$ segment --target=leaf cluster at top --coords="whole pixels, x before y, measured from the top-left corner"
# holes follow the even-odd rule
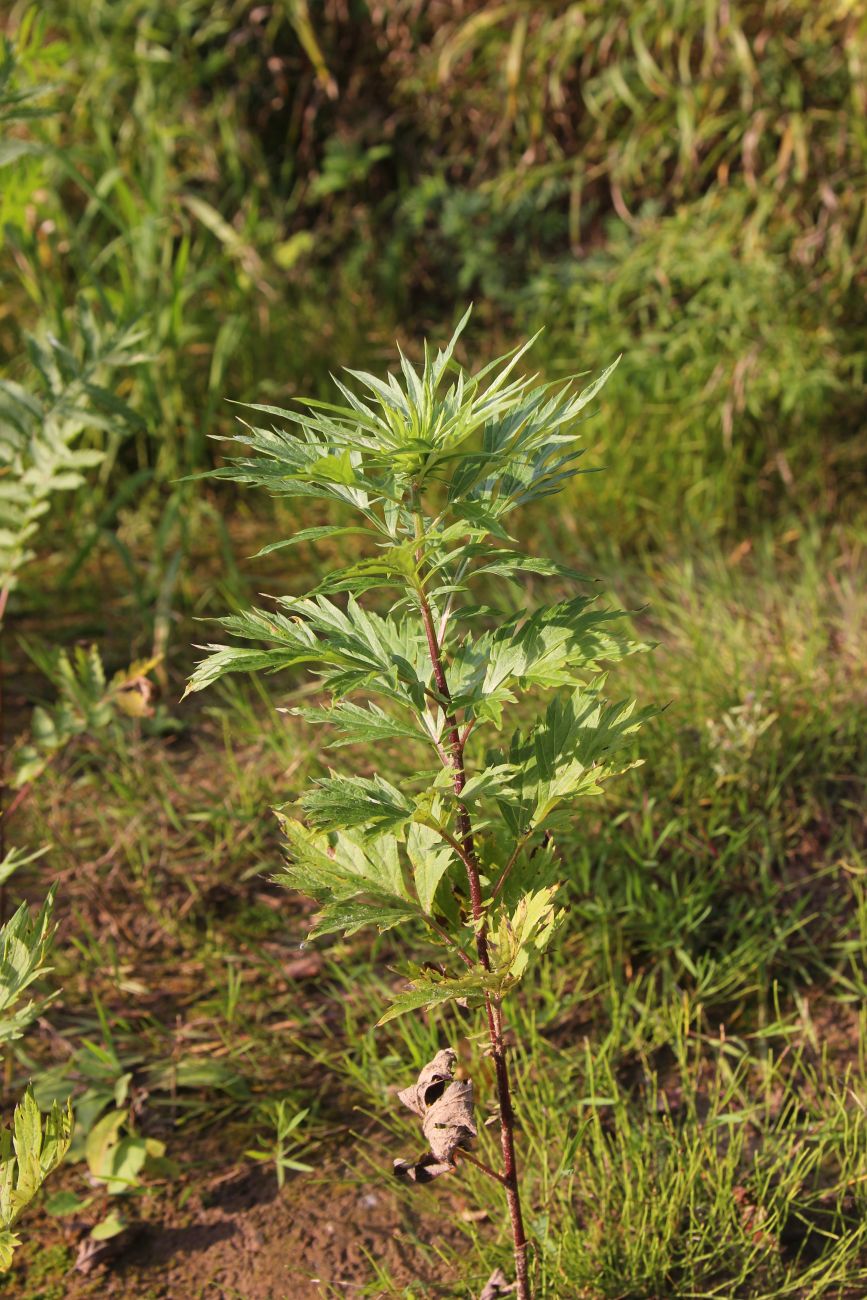
[[[613,366],[582,391],[533,382],[535,377],[515,375],[516,366],[533,340],[471,376],[453,363],[454,348],[470,313],[465,314],[447,347],[433,355],[426,349],[421,372],[401,353],[402,384],[393,374],[384,381],[364,371],[347,371],[367,393],[363,398],[336,379],[346,405],[307,400],[300,411],[254,404],[251,409],[290,423],[292,430],[250,427],[236,439],[251,447],[254,454],[215,472],[220,476],[262,486],[278,494],[335,500],[359,509],[373,532],[394,540],[415,536],[410,504],[421,492],[436,490],[448,514],[501,534],[497,521],[517,506],[556,491],[575,471],[574,420],[603,385]],[[442,533],[443,515],[434,520],[434,536]]]
[[[276,612],[253,610],[221,621],[228,632],[274,649],[215,647],[190,680],[189,690],[201,690],[226,672],[317,664],[334,696],[363,687],[419,710],[430,695],[428,649],[417,616],[419,590],[438,611],[443,648],[458,655],[461,707],[479,706],[492,718],[510,696],[507,680],[546,685],[570,684],[575,678],[564,666],[569,658],[620,657],[626,645],[602,625],[612,617],[574,603],[520,628],[518,618],[504,621],[499,633],[484,633],[479,643],[444,644],[459,635],[451,611],[474,577],[513,577],[524,572],[563,578],[582,576],[550,561],[527,556],[515,549],[502,521],[514,508],[553,494],[579,470],[574,424],[614,367],[579,392],[569,383],[558,388],[514,372],[529,343],[471,376],[455,364],[453,353],[467,319],[465,314],[448,346],[434,355],[426,348],[420,372],[401,354],[402,383],[392,374],[384,381],[366,372],[348,371],[370,396],[359,397],[345,384],[336,380],[346,405],[307,400],[299,411],[260,405],[251,409],[281,418],[290,428],[248,426],[236,437],[252,452],[215,471],[214,475],[265,488],[275,495],[323,500],[354,510],[361,518],[359,525],[333,524],[303,529],[259,552],[351,533],[365,539],[373,553],[332,573],[304,599],[278,598]],[[402,593],[386,619],[362,608],[356,598],[377,587]],[[349,592],[348,604],[331,598]]]
[[[503,522],[516,507],[551,496],[579,471],[574,424],[612,369],[579,392],[572,383],[556,387],[516,372],[524,347],[469,376],[453,359],[465,316],[445,350],[425,354],[420,371],[401,353],[401,379],[349,371],[365,395],[338,381],[345,405],[308,401],[298,411],[256,406],[290,427],[248,427],[237,438],[252,450],[215,473],[286,497],[323,500],[361,518],[305,528],[265,551],[352,533],[366,543],[361,558],[328,574],[313,591],[219,620],[224,630],[248,645],[212,645],[190,680],[188,691],[201,690],[227,672],[307,667],[317,674],[330,702],[296,710],[308,722],[328,724],[332,745],[394,741],[432,745],[438,760],[433,773],[420,764],[399,789],[381,776],[330,774],[314,782],[293,811],[281,810],[290,859],[282,882],[317,899],[322,909],[315,933],[354,931],[367,923],[386,929],[416,917],[458,946],[466,966],[483,917],[469,919],[460,878],[478,873],[490,937],[488,965],[453,981],[418,970],[399,1010],[483,992],[499,996],[521,975],[531,950],[541,951],[557,924],[551,857],[530,844],[576,797],[598,792],[601,782],[630,765],[625,752],[640,721],[629,706],[602,699],[605,666],[638,649],[618,624],[621,614],[584,595],[554,601],[535,610],[497,611],[478,604],[494,582],[528,573],[564,581],[582,577],[564,566],[522,553]],[[515,730],[508,745],[484,749],[477,738],[503,729],[505,710],[528,690],[555,692],[546,713],[528,730]],[[390,590],[387,614],[369,607],[368,592]]]

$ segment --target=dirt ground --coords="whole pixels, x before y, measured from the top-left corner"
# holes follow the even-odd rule
[[[89,1269],[86,1261],[76,1264],[89,1225],[70,1220],[32,1219],[27,1227],[47,1255],[68,1261],[66,1270],[45,1290],[28,1288],[14,1294],[32,1300],[42,1296],[78,1300],[99,1296],[112,1300],[303,1300],[359,1294],[371,1281],[373,1261],[387,1269],[397,1286],[417,1285],[419,1297],[453,1296],[450,1279],[436,1255],[436,1192],[415,1205],[386,1188],[353,1181],[337,1162],[318,1177],[290,1178],[280,1191],[272,1170],[240,1168],[219,1174],[180,1205],[163,1195],[140,1202],[141,1220],[120,1237],[110,1240],[106,1254]],[[367,1289],[364,1296],[387,1296],[393,1292]],[[431,1250],[420,1248],[419,1241],[430,1242]]]

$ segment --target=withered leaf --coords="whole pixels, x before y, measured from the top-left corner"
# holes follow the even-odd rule
[[[110,1237],[99,1240],[89,1236],[83,1239],[79,1245],[74,1265],[75,1270],[87,1275],[104,1266],[109,1265],[125,1252],[139,1234],[141,1225],[133,1224],[127,1226],[120,1232]]]
[[[500,1298],[514,1293],[516,1289],[516,1284],[508,1282],[503,1270],[496,1268],[492,1274],[480,1295],[479,1300],[500,1300]]]
[[[473,1086],[471,1080],[454,1080],[456,1054],[450,1047],[440,1051],[421,1071],[415,1084],[399,1093],[400,1100],[421,1119],[423,1132],[429,1146],[429,1152],[416,1162],[397,1160],[394,1166],[395,1175],[419,1183],[428,1182],[442,1174],[453,1170],[455,1152],[460,1148],[467,1148],[477,1135],[473,1114]]]
[[[151,702],[154,690],[153,684],[146,676],[137,675],[124,683],[118,690],[115,698],[118,706],[123,713],[130,717],[138,718],[152,716],[154,711]]]
[[[439,1161],[432,1153],[426,1153],[417,1161],[412,1161],[396,1159],[393,1166],[395,1176],[420,1184],[426,1183],[445,1173],[452,1172],[454,1167],[451,1163]]]

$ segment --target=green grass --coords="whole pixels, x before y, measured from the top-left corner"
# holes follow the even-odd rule
[[[636,981],[626,989],[614,974],[602,988],[578,990],[572,1001],[552,962],[540,978],[529,1011],[517,1015],[514,1024],[526,1194],[536,1246],[538,1294],[599,1297],[835,1295],[867,1278],[863,1218],[863,1165],[867,1135],[863,1109],[852,1100],[864,1087],[863,1061],[843,1070],[823,1051],[812,1048],[792,1016],[778,1015],[774,1023],[738,1036],[709,1030],[704,1010],[687,994],[659,995]],[[467,1024],[421,1026],[409,1022],[388,1054],[354,1015],[346,1026],[347,1041],[359,1044],[346,1068],[372,1114],[380,1114],[394,1096],[394,1085],[413,1074],[444,1035],[465,1037]],[[488,1206],[491,1224],[465,1228],[473,1246],[474,1274],[456,1294],[475,1295],[494,1262],[507,1263],[508,1245],[496,1199],[486,1179],[467,1168],[462,1176],[465,1201]],[[410,1128],[390,1123],[365,1162],[375,1178],[383,1144],[402,1154],[415,1140]],[[491,1102],[492,1083],[477,1047],[468,1047],[463,1063],[477,1084],[483,1106]]]
[[[395,332],[406,342],[448,327],[469,296],[478,302],[472,350],[483,358],[541,323],[548,331],[537,357],[552,375],[625,357],[590,437],[608,471],[590,500],[571,498],[597,542],[630,550],[739,535],[772,513],[782,519],[855,517],[864,480],[864,429],[858,394],[863,379],[865,106],[857,71],[865,57],[863,28],[843,8],[805,3],[679,6],[648,2],[628,23],[609,0],[527,16],[518,4],[482,5],[475,17],[430,14],[399,2],[388,19],[358,0],[347,18],[330,2],[306,21],[303,8],[185,0],[166,9],[137,0],[52,0],[21,51],[21,83],[44,89],[37,102],[48,114],[28,128],[47,150],[15,171],[0,269],[0,362],[13,379],[31,380],[22,345],[28,329],[77,345],[76,299],[84,295],[103,319],[142,324],[148,358],[122,390],[141,421],[136,433],[111,438],[100,491],[77,505],[94,536],[133,563],[122,525],[133,502],[153,524],[157,573],[143,593],[143,613],[153,608],[175,556],[185,561],[208,512],[199,492],[176,479],[209,463],[235,415],[222,399],[282,401],[299,392],[322,394],[330,369],[392,359]]]

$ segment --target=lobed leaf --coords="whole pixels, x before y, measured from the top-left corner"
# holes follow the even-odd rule
[[[527,733],[515,732],[507,756],[514,775],[493,796],[507,827],[517,839],[523,839],[542,825],[560,805],[579,796],[599,793],[602,782],[634,765],[632,760],[620,756],[644,719],[652,713],[651,709],[635,714],[633,704],[604,702],[595,690],[578,688],[569,698],[556,697],[551,701],[541,722]]]
[[[107,330],[98,327],[93,311],[83,298],[76,305],[76,322],[80,345],[75,353],[55,338],[28,338],[27,345],[37,393],[10,381],[0,381],[0,590],[14,590],[21,570],[33,556],[32,542],[56,492],[77,490],[85,481],[82,471],[100,465],[106,453],[101,449],[77,447],[78,440],[90,429],[106,429],[116,438],[120,432],[141,427],[141,418],[105,384],[114,371],[138,365],[143,359],[137,346],[143,336],[140,330],[110,322]]]
[[[432,911],[434,898],[440,882],[450,866],[457,861],[454,851],[432,827],[419,823],[413,823],[408,827],[406,841],[407,854],[412,867],[415,890],[422,910],[429,915]],[[440,805],[437,800],[432,807],[432,816],[438,816]]]
[[[347,701],[340,701],[327,708],[299,707],[290,710],[291,714],[314,724],[327,724],[335,728],[335,734],[326,743],[331,749],[350,744],[373,742],[396,739],[405,740],[428,740],[427,735],[421,727],[389,715],[371,702],[366,708]]]
[[[535,686],[547,688],[576,685],[606,662],[612,662],[647,648],[615,630],[624,613],[594,608],[592,598],[578,597],[539,609],[528,617],[518,612],[494,631],[485,633],[474,640],[467,637],[455,651],[449,671],[454,707],[469,709],[479,719],[490,719],[500,726],[503,705],[515,700],[515,691]]]
[[[32,1022],[45,1006],[46,1000],[30,1000],[23,1006],[19,1005],[26,990],[40,977],[49,971],[48,956],[51,942],[56,926],[52,918],[54,892],[52,888],[38,911],[33,912],[27,903],[22,903],[10,919],[0,929],[0,1043],[20,1038],[25,1028]]]
[[[39,1190],[46,1178],[64,1158],[71,1142],[73,1123],[71,1103],[62,1108],[55,1102],[44,1120],[29,1086],[14,1110],[11,1129],[4,1126],[0,1131],[0,1263],[7,1268],[19,1238],[8,1230]]]
[[[218,620],[225,629],[239,637],[273,643],[271,650],[209,645],[210,655],[200,662],[187,685],[185,694],[203,689],[226,673],[258,669],[277,670],[305,663],[317,664],[330,691],[340,697],[361,686],[375,690],[400,703],[423,707],[425,690],[423,665],[424,643],[422,629],[410,627],[405,619],[385,618],[363,609],[351,595],[345,610],[321,594],[303,599],[279,598],[280,609],[272,613],[257,609]]]
[[[411,982],[411,989],[394,997],[389,1008],[377,1022],[377,1028],[410,1011],[438,1006],[448,1002],[471,997],[476,998],[484,995],[485,987],[481,977],[470,976],[458,979],[436,978],[432,971],[429,977],[421,976]]]
[[[407,920],[418,918],[418,909],[414,906],[395,903],[372,902],[368,903],[349,900],[327,904],[319,914],[309,937],[313,938],[330,933],[339,932],[348,937],[366,926],[375,926],[380,932],[384,932]]]
[[[554,901],[560,886],[553,885],[525,893],[511,914],[503,910],[496,922],[491,925],[489,939],[492,967],[500,981],[500,987],[503,992],[523,977],[532,956],[544,951],[565,916],[565,911],[556,909]]]
[[[302,806],[314,828],[321,831],[340,831],[353,828],[362,828],[365,835],[402,831],[415,813],[415,803],[383,778],[376,776],[372,778],[333,776],[318,780],[313,788],[302,796]]]

